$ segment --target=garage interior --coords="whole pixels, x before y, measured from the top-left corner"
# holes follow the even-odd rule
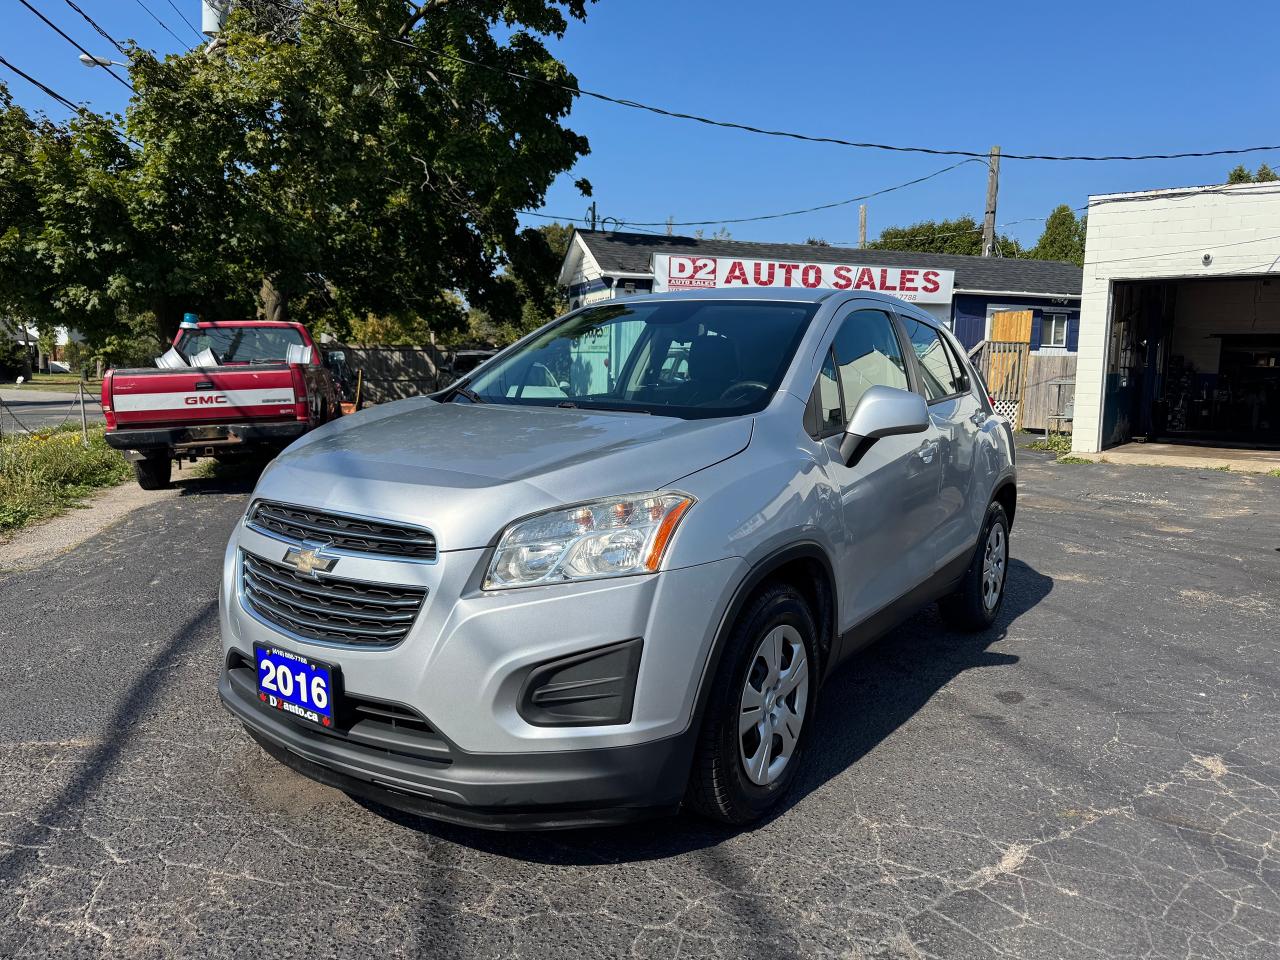
[[[1280,277],[1235,277],[1231,278],[1117,281],[1113,290],[1110,339],[1104,397],[1102,448],[1129,443],[1157,443],[1268,451],[1280,450]]]

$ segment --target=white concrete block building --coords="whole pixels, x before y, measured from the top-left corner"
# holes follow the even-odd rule
[[[1074,449],[1085,454],[1138,440],[1188,444],[1280,448],[1280,183],[1272,182],[1093,196],[1089,203],[1074,411]]]

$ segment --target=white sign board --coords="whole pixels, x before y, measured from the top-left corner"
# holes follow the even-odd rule
[[[653,258],[654,274],[653,293],[703,289],[766,288],[778,289],[793,288],[805,289],[828,288],[840,290],[881,292],[915,303],[943,304],[951,301],[955,272],[947,270],[868,266],[848,264],[743,259],[720,256],[655,254]]]

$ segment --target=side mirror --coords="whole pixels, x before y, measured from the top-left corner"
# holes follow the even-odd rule
[[[861,397],[840,443],[840,453],[846,463],[850,463],[855,455],[880,438],[891,436],[924,432],[930,425],[928,407],[923,397],[913,392],[881,385],[876,385],[869,388]]]

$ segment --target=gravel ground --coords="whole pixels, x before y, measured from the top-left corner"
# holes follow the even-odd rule
[[[219,706],[213,685],[219,664],[214,597],[224,539],[243,506],[247,489],[198,480],[34,570],[0,577],[0,645],[7,659],[0,684],[0,956],[63,957],[716,957],[1225,957],[1276,960],[1280,933],[1280,479],[1177,470],[1063,465],[1025,454],[1007,603],[997,629],[977,638],[950,634],[928,609],[855,660],[821,693],[814,752],[790,808],[754,832],[730,833],[687,817],[615,830],[517,836],[447,827],[362,805],[271,763]]]

